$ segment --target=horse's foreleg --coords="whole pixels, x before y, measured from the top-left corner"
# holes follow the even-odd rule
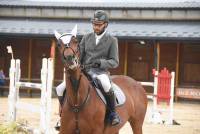
[[[129,120],[129,122],[130,124],[134,134],[143,134],[142,129],[142,124],[144,123],[141,123],[138,121]]]

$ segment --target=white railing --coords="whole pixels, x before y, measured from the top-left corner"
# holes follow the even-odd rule
[[[173,72],[171,72],[171,77],[172,75],[171,82],[170,89],[171,87],[170,94],[170,100],[169,109],[164,109],[158,108],[157,99],[158,83],[158,71],[155,71],[154,78],[154,82],[141,82],[140,81],[141,85],[145,86],[149,86],[153,87],[153,94],[151,95],[147,95],[147,98],[153,100],[153,107],[150,114],[148,115],[150,115],[149,122],[156,123],[154,124],[159,123],[160,123],[160,124],[164,122],[166,124],[172,125],[173,123],[173,115],[174,107],[173,109],[174,97],[174,83],[175,73]],[[162,119],[160,114],[161,112],[165,112],[165,111],[169,112],[169,114],[168,119],[164,120]]]
[[[40,133],[49,134],[50,129],[51,111],[51,101],[53,77],[53,59],[49,58],[50,59],[43,58],[42,60],[41,79],[41,83],[21,82],[20,80],[21,76],[20,61],[18,58],[17,60],[13,59],[11,60],[10,73],[9,71],[10,82],[8,100],[9,109],[8,110],[8,120],[11,122],[16,120],[17,113],[17,109],[21,109],[30,111],[40,113]],[[21,87],[26,87],[31,88],[35,90],[41,90],[41,95],[40,106],[30,105],[32,104],[24,103],[20,102],[19,93],[20,86]]]

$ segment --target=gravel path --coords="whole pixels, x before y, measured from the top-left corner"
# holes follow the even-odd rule
[[[165,125],[159,124],[161,125],[152,124],[148,122],[148,114],[150,110],[152,105],[152,101],[149,101],[148,108],[148,112],[145,121],[143,129],[144,130],[144,134],[200,134],[200,102],[183,102],[175,103],[174,106],[174,118],[177,122],[181,124],[182,125]],[[36,114],[27,111],[19,110],[17,114],[17,120],[26,120],[30,126],[39,126],[39,119],[40,115],[36,113]],[[0,123],[2,123],[6,121],[7,114],[8,108],[7,102],[7,98],[3,97],[3,99],[1,96],[0,101]],[[52,106],[53,104],[52,113],[52,119],[51,124],[52,128],[54,126],[58,116],[58,103],[57,99],[52,99]],[[38,98],[22,98],[21,101],[39,105],[39,103],[40,103]],[[120,130],[120,134],[132,134],[132,131],[128,123]]]

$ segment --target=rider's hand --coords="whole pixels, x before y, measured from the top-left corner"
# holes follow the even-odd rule
[[[101,64],[100,60],[98,60],[94,61],[94,62],[89,64],[81,65],[81,67],[84,71],[84,69],[95,68],[99,68]]]
[[[94,68],[99,68],[101,64],[100,60],[96,60],[92,63]]]

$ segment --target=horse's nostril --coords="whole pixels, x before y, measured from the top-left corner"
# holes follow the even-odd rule
[[[74,55],[68,55],[67,57],[66,55],[66,60],[67,62],[71,62],[74,58]]]

